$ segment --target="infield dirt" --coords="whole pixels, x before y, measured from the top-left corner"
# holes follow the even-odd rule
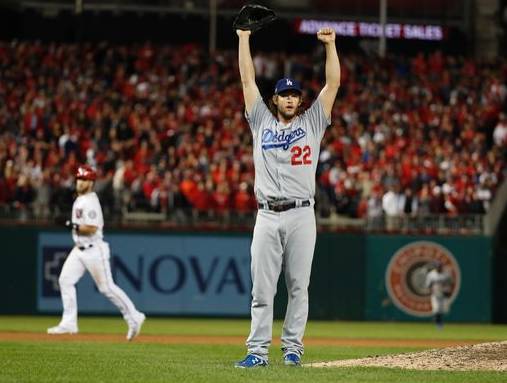
[[[360,339],[313,337],[306,337],[305,344],[311,346],[334,346],[379,347],[424,347],[437,348],[478,343],[478,341],[448,340],[402,339]],[[70,341],[103,342],[113,343],[118,342],[125,342],[125,336],[120,334],[115,335],[111,334],[96,334],[90,333],[70,335],[49,335],[44,333],[28,332],[0,332],[0,341],[49,341],[47,342]],[[245,341],[245,337],[239,336],[210,336],[188,335],[142,335],[136,338],[134,342],[145,343],[168,344],[209,344],[232,345],[243,345]],[[280,345],[280,340],[274,339],[273,344]]]
[[[308,364],[308,366],[315,367],[339,367],[368,366],[424,370],[470,371],[474,370],[507,371],[507,341],[450,347],[441,349],[435,349],[419,352],[399,354],[397,355],[375,356],[361,359],[345,360]]]

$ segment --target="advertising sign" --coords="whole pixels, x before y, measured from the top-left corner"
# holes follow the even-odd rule
[[[250,311],[250,238],[245,236],[177,235],[140,235],[112,234],[107,237],[111,250],[111,265],[113,277],[117,285],[125,291],[139,309],[148,313],[179,315],[248,315]],[[68,234],[41,232],[38,238],[38,286],[37,303],[39,312],[53,312],[62,310],[58,281],[58,277],[66,257],[73,245]],[[78,306],[79,312],[96,313],[114,313],[118,311],[98,290],[87,272],[77,285]]]
[[[449,250],[442,246],[434,242],[428,241],[417,241],[404,246],[395,253],[387,266],[385,279],[386,283],[386,288],[391,299],[396,306],[401,310],[410,315],[424,317],[428,317],[432,315],[432,310],[430,298],[430,291],[425,284],[426,277],[435,262],[439,262],[443,265],[443,269],[451,276],[452,283],[450,292],[449,303],[452,303],[458,294],[461,281],[461,274],[459,266],[456,260]]]
[[[296,29],[299,33],[306,34],[315,34],[319,29],[327,27],[335,29],[336,36],[373,38],[379,38],[382,34],[382,26],[378,23],[350,21],[314,20],[310,19],[301,19],[296,22]],[[444,39],[445,35],[444,27],[436,25],[419,25],[392,23],[389,23],[385,25],[384,33],[386,38],[391,39],[423,40],[432,41],[440,41]]]

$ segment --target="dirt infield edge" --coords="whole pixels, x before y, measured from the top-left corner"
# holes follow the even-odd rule
[[[439,348],[480,343],[482,341],[476,340],[459,340],[413,339],[390,339],[344,338],[305,337],[305,345],[311,346],[388,347]],[[125,336],[120,334],[108,334],[86,333],[71,335],[49,335],[44,333],[32,332],[0,332],[0,342],[13,341],[32,341],[55,342],[70,342],[77,341],[105,343],[117,343],[126,342]],[[138,336],[135,340],[136,343],[156,344],[204,344],[227,345],[243,345],[245,341],[245,337],[241,336],[210,336],[188,335],[155,335],[149,334]],[[274,339],[273,343],[276,345],[280,343],[278,339]]]

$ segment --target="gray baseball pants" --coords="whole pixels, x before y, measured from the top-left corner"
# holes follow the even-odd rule
[[[268,349],[272,341],[273,307],[274,297],[276,293],[279,276],[283,268],[288,294],[288,304],[281,339],[281,345],[284,353],[294,352],[303,355],[304,347],[302,341],[308,317],[308,289],[316,238],[316,225],[314,208],[311,206],[295,208],[282,212],[275,212],[267,210],[258,210],[251,248],[251,274],[252,280],[251,331],[246,343],[249,353],[268,358]]]

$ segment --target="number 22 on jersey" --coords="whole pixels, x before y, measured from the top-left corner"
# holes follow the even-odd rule
[[[295,146],[291,148],[291,152],[292,154],[291,159],[291,163],[293,166],[302,165],[308,165],[312,163],[311,156],[311,147],[307,145],[302,148],[299,146]]]

